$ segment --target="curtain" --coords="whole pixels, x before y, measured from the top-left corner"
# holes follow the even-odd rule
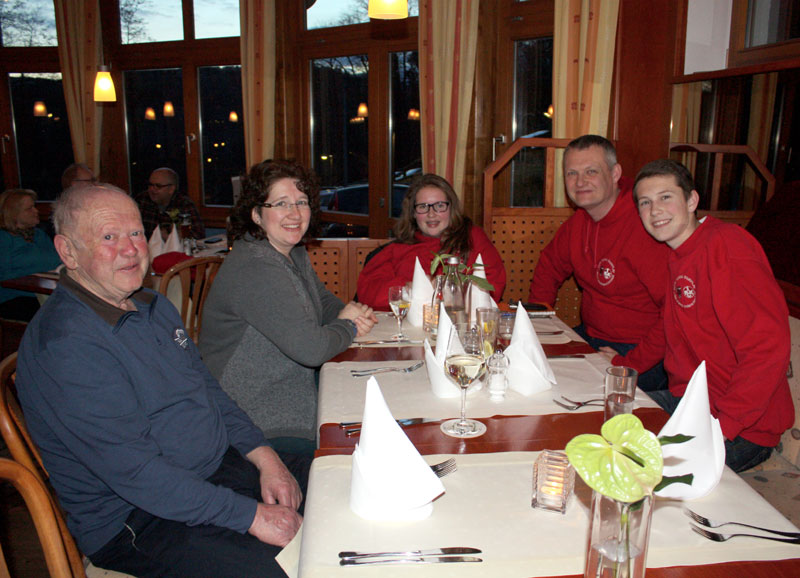
[[[241,46],[243,108],[243,123],[247,167],[273,157],[275,149],[275,93],[276,71],[276,22],[275,0],[240,0]]]
[[[94,82],[98,66],[103,63],[101,26],[98,0],[54,0],[60,64],[62,75],[62,81],[75,161],[86,163],[95,175],[99,174],[100,164],[102,117],[102,107],[93,101]]]
[[[747,143],[766,165],[772,131],[774,107],[778,78],[778,73],[757,74],[753,76],[751,91],[750,112]],[[744,180],[744,209],[750,207],[755,208],[756,199],[760,199],[762,181],[748,164],[745,169]]]
[[[555,2],[553,94],[554,107],[553,136],[557,138],[574,138],[589,133],[607,136],[619,0],[560,0]],[[562,171],[555,170],[555,206],[566,206]],[[562,166],[564,152],[558,151],[557,166]]]
[[[478,28],[478,0],[419,0],[419,45],[421,113],[423,170],[440,175],[448,180],[462,200],[466,158],[470,111],[472,105]]]
[[[674,85],[673,90],[670,138],[670,143],[699,143],[699,136],[702,90],[702,82]],[[679,159],[690,171],[694,175],[696,170],[697,154],[688,152],[679,153]]]

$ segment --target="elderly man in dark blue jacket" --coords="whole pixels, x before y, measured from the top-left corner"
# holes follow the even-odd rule
[[[247,416],[230,399],[207,370],[173,306],[159,294],[140,288],[148,266],[147,242],[137,206],[124,192],[105,184],[66,191],[54,206],[55,246],[66,268],[55,292],[28,327],[19,351],[17,388],[30,430],[79,546],[96,565],[140,576],[284,576],[274,557],[300,527],[301,486]],[[308,462],[292,464],[300,480],[307,478]]]

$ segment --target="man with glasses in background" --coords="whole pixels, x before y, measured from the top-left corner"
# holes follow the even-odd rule
[[[160,226],[162,237],[166,241],[174,224],[180,227],[181,220],[187,216],[190,222],[191,238],[198,239],[205,237],[205,228],[196,206],[190,198],[179,190],[179,175],[173,170],[166,167],[154,169],[149,178],[147,192],[139,196],[137,200],[140,209],[146,235],[149,239],[155,227]]]

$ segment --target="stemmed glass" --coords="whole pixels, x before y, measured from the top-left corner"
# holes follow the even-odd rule
[[[482,376],[485,368],[485,356],[482,333],[479,328],[473,327],[466,323],[455,323],[452,328],[447,343],[447,352],[445,360],[445,371],[449,378],[461,388],[461,419],[453,419],[445,421],[441,426],[441,430],[447,435],[459,438],[467,438],[481,436],[486,430],[486,426],[482,423],[465,417],[466,394],[469,387],[474,381]]]
[[[406,286],[390,286],[388,293],[388,299],[391,310],[397,320],[398,326],[398,334],[392,336],[393,339],[401,340],[406,338],[403,332],[402,323],[408,312],[410,307],[410,292]]]

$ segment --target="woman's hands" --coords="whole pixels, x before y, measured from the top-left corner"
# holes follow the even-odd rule
[[[354,322],[357,328],[357,338],[366,335],[378,321],[374,313],[372,308],[364,304],[353,301],[351,301],[341,310],[337,318],[342,319],[348,319]]]

